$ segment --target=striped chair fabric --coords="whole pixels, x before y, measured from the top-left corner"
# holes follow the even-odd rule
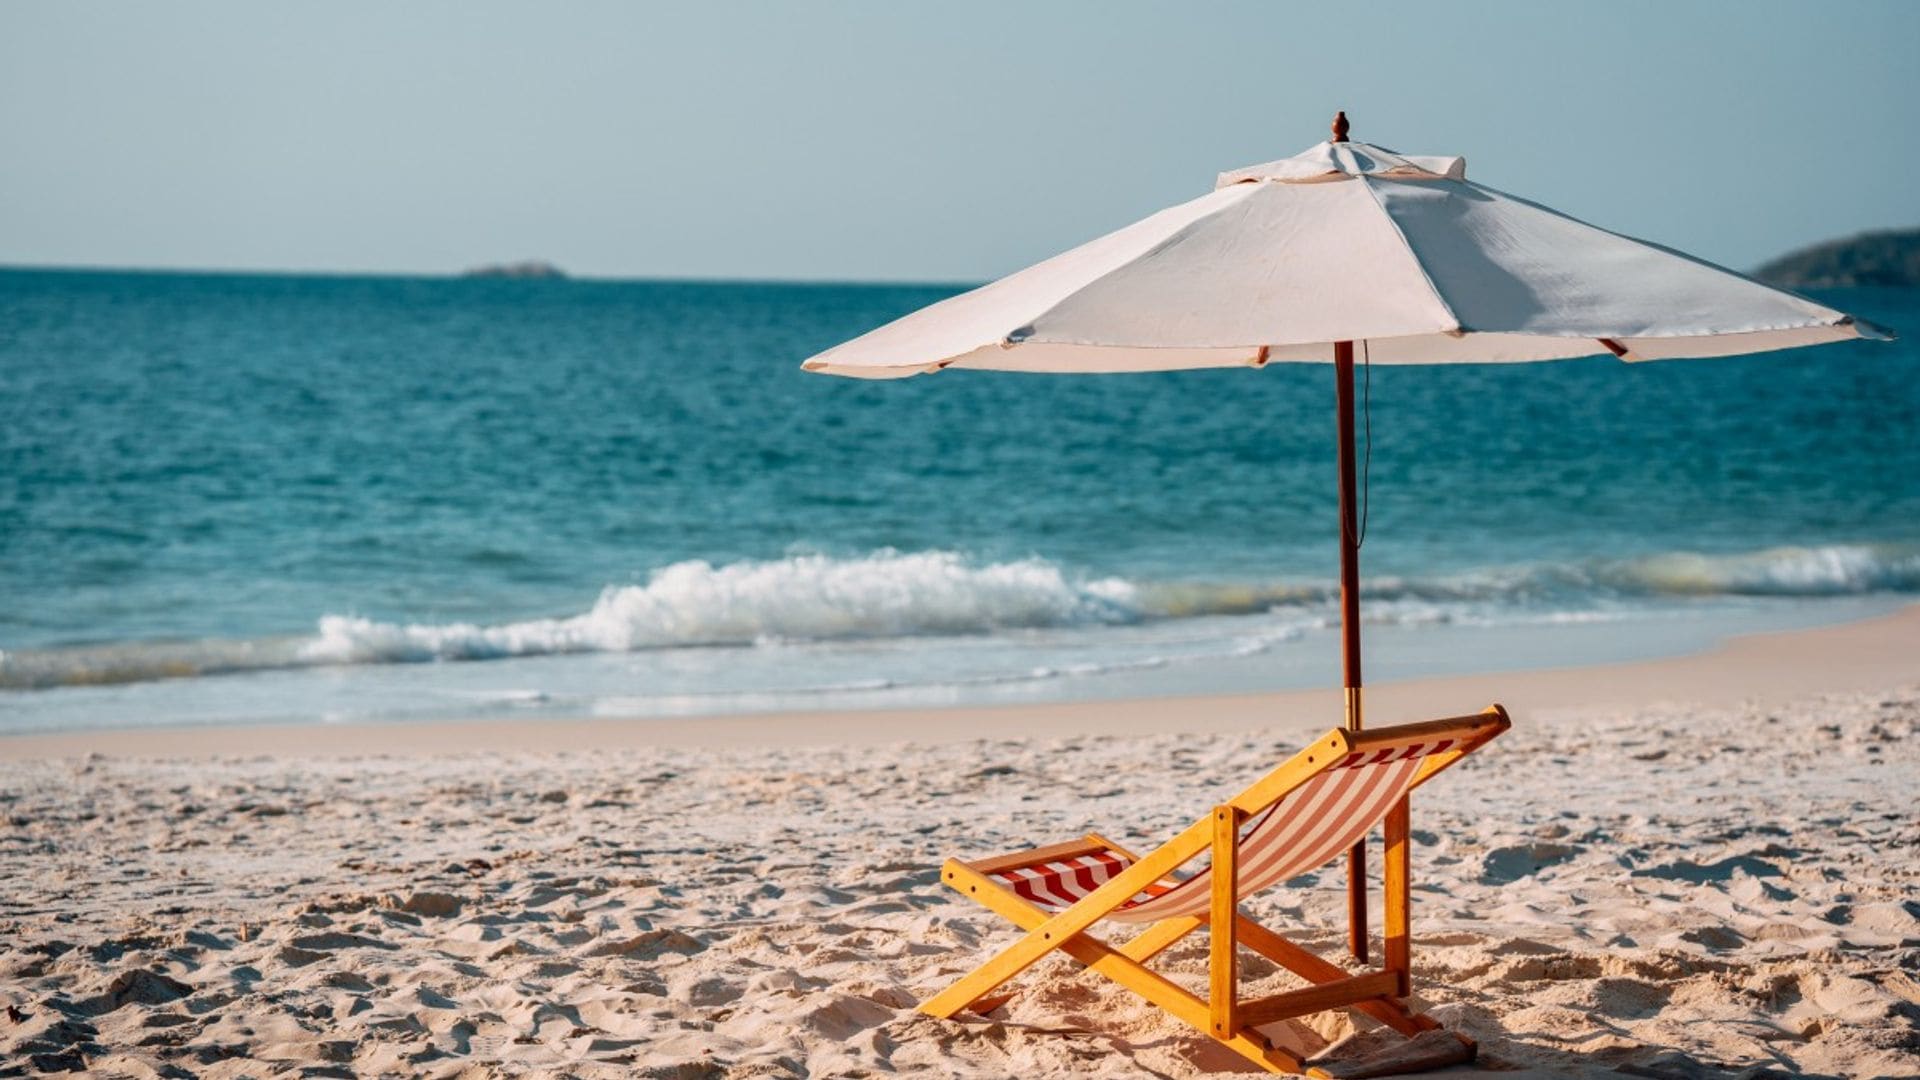
[[[1430,743],[1348,754],[1254,817],[1243,828],[1239,851],[1238,894],[1244,897],[1325,864],[1369,831],[1409,789],[1423,757],[1449,750],[1456,741],[1443,739]],[[995,871],[991,876],[1037,906],[1054,913],[1066,909],[1130,866],[1132,860],[1119,852],[1103,851],[1074,857]],[[1105,917],[1122,922],[1148,922],[1172,917],[1204,914],[1209,910],[1211,866],[1183,879],[1164,879],[1149,886]]]

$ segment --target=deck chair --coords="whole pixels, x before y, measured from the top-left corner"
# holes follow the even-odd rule
[[[1440,1029],[1436,1021],[1410,1009],[1410,934],[1409,792],[1508,729],[1511,720],[1499,704],[1479,714],[1363,731],[1332,730],[1162,846],[1140,857],[1094,833],[1070,842],[974,861],[948,860],[942,870],[943,882],[1026,931],[1018,941],[920,1006],[929,1015],[948,1019],[964,1009],[987,1013],[1011,997],[995,989],[1056,949],[1139,995],[1268,1071],[1329,1075],[1263,1036],[1258,1029],[1275,1021],[1350,1006],[1411,1039]],[[1241,898],[1325,864],[1383,821],[1385,838],[1384,967],[1355,976],[1238,913]],[[1210,928],[1208,996],[1204,999],[1145,966],[1152,958],[1201,926]],[[1307,980],[1305,988],[1249,1000],[1238,998],[1237,946],[1245,946]],[[1111,946],[1087,932],[1099,920],[1149,925],[1124,945]],[[1456,1032],[1453,1038],[1451,1062],[1470,1058],[1474,1044]],[[1174,871],[1209,852],[1210,863],[1184,879]]]

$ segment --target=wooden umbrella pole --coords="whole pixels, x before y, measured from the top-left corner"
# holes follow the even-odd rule
[[[1353,341],[1339,341],[1334,346],[1336,382],[1341,531],[1341,613],[1345,727],[1355,732],[1363,728],[1361,651],[1359,609],[1359,539],[1356,492]],[[1365,964],[1368,953],[1365,836],[1356,841],[1349,853],[1349,909],[1350,949],[1356,960]],[[1330,143],[1346,142],[1350,125],[1342,110],[1332,120]]]
[[[1339,508],[1341,523],[1341,583],[1340,587],[1345,727],[1355,732],[1363,728],[1358,515],[1356,488],[1354,382],[1354,344],[1343,340],[1334,345],[1338,440]],[[1351,951],[1356,960],[1366,963],[1368,951],[1365,836],[1356,841],[1349,854],[1349,890],[1348,901]]]

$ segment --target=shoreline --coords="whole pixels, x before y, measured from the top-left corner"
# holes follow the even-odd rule
[[[1032,736],[1147,735],[1165,732],[1224,733],[1261,729],[1295,730],[1333,726],[1340,721],[1342,694],[1334,688],[1242,694],[1198,695],[1004,705],[786,711],[678,718],[618,718],[135,728],[0,735],[0,761],[83,756],[154,757],[434,755],[522,750],[552,752],[650,748],[686,748],[921,745]],[[1920,681],[1920,603],[1890,614],[1830,626],[1735,636],[1699,652],[1650,660],[1419,679],[1368,686],[1366,701],[1369,722],[1392,723],[1473,712],[1497,700],[1519,716],[1553,709],[1680,702],[1712,706],[1794,699],[1815,693],[1872,691]]]

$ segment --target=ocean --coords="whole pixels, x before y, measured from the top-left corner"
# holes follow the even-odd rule
[[[956,286],[505,280],[0,270],[0,732],[167,725],[664,715],[1141,696],[1338,684],[1333,379],[1328,365],[1093,378],[966,372],[874,384],[801,373],[806,356],[958,290]],[[1862,618],[1915,600],[1920,578],[1920,292],[1860,289],[1818,293],[1821,301],[1902,331],[1905,338],[1722,360],[1375,368],[1369,375],[1365,615],[1370,680],[1585,663],[1692,652],[1734,634]]]

